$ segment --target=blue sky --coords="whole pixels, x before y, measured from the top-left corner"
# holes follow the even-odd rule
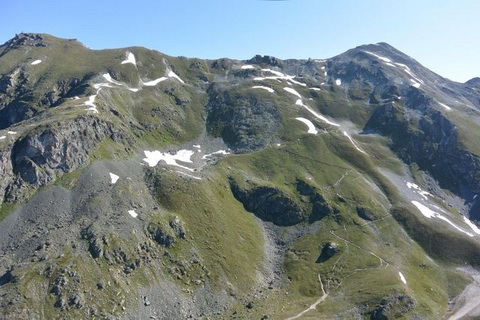
[[[295,0],[279,1],[245,0],[78,0],[74,1],[44,0],[0,0],[0,43],[6,41],[19,32],[32,32],[47,33],[66,38],[76,38],[93,49],[114,48],[138,45],[158,50],[170,55],[206,58],[228,57],[246,60],[256,54],[267,54],[282,58],[328,58],[359,45],[369,43],[386,42],[414,58],[435,72],[453,80],[463,82],[480,74],[480,43],[479,39],[480,29],[480,0],[400,0]]]

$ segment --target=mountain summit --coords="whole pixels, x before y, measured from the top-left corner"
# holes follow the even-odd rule
[[[283,60],[269,56],[256,56],[247,61],[227,59],[209,60],[170,56],[141,47],[92,51],[74,39],[61,39],[49,35],[21,33],[0,47],[0,311],[6,319],[118,318],[123,319],[298,319],[303,317],[337,319],[438,319],[446,317],[477,316],[478,271],[480,267],[480,158],[480,95],[476,78],[462,84],[441,77],[386,43],[363,45],[327,60]]]

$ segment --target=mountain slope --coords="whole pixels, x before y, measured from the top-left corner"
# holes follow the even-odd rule
[[[77,42],[40,34],[20,34],[0,47],[0,220],[0,303],[3,316],[13,318],[211,318],[413,318],[440,319],[451,312],[449,304],[471,280],[457,266],[480,267],[480,231],[474,223],[480,219],[478,198],[480,170],[478,136],[480,98],[474,82],[456,83],[439,76],[387,44],[360,46],[328,60],[283,60],[259,55],[248,61],[175,58],[140,47],[94,51]]]

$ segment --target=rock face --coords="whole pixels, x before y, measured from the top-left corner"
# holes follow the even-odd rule
[[[369,221],[373,221],[377,219],[378,219],[378,217],[371,209],[364,207],[357,207],[356,210],[359,217],[365,220]]]
[[[267,186],[255,185],[243,188],[231,178],[230,184],[233,195],[243,204],[246,210],[252,212],[258,217],[263,220],[268,221],[280,226],[289,226],[297,224],[304,221],[313,222],[321,219],[333,211],[332,210],[325,198],[313,187],[301,180],[297,181],[297,197],[304,196],[304,202],[302,203],[295,199],[295,195],[289,195],[288,192],[275,187]]]
[[[7,189],[11,184],[14,178],[13,169],[11,159],[11,149],[7,148],[0,151],[0,176],[2,177],[2,181],[0,183],[0,206],[3,202],[5,193],[7,192]]]
[[[307,218],[307,214],[303,208],[298,203],[293,200],[284,192],[276,188],[263,186],[259,186],[248,190],[241,189],[236,183],[232,182],[231,185],[232,192],[237,199],[242,202],[246,210],[252,212],[258,217],[263,220],[268,221],[280,226],[286,226],[298,224]]]
[[[397,294],[381,300],[380,306],[371,313],[371,320],[382,320],[395,319],[401,317],[405,313],[406,313],[414,308],[416,304],[416,301],[407,295],[401,294]]]
[[[246,96],[239,93],[232,93],[213,86],[209,93],[210,98],[207,107],[208,112],[207,121],[207,131],[214,136],[222,137],[229,147],[238,152],[249,152],[257,150],[270,144],[278,139],[278,132],[280,120],[280,114],[273,101],[263,100],[250,95]]]
[[[163,246],[167,247],[167,248],[172,246],[175,242],[175,238],[160,224],[156,223],[152,223],[148,225],[147,230],[148,232],[151,236],[154,241]]]
[[[67,173],[84,166],[88,163],[88,156],[101,142],[105,138],[111,138],[114,142],[125,143],[121,132],[114,128],[112,124],[102,121],[94,117],[82,116],[73,120],[67,121],[59,126],[47,128],[38,132],[33,132],[16,141],[11,150],[0,151],[0,172],[4,178],[0,183],[0,197],[12,201],[22,198],[21,188],[11,183],[16,180],[19,186],[27,184],[36,188],[49,184],[58,176]]]
[[[322,263],[328,260],[338,253],[340,249],[337,243],[333,242],[327,242],[322,248],[321,253],[316,262],[318,263]]]
[[[406,110],[392,104],[388,104],[377,109],[365,126],[365,130],[379,132],[392,138],[392,149],[407,163],[416,163],[423,169],[432,173],[444,187],[468,198],[475,194],[480,192],[480,160],[478,156],[460,148],[457,129],[447,118],[437,111],[426,110],[422,117],[417,117],[417,121],[413,120]],[[417,108],[427,108],[429,99],[424,99],[417,97],[411,104]]]

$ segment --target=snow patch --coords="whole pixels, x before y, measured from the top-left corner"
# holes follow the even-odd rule
[[[162,78],[158,78],[154,80],[146,82],[143,83],[144,86],[154,86],[163,81],[167,80],[169,78],[165,77],[160,77]]]
[[[321,91],[321,89],[316,87],[312,87],[308,89],[310,89],[316,91]]]
[[[95,84],[92,86],[96,89],[99,89],[103,87],[113,88],[113,86],[112,86],[108,83],[98,83],[100,84]]]
[[[114,80],[109,73],[106,73],[102,75],[108,82],[118,85],[122,86],[123,84],[118,81]]]
[[[271,80],[275,80],[279,82],[281,82],[281,80],[285,80],[301,86],[306,86],[306,84],[298,81],[294,80],[295,76],[292,76],[281,73],[281,72],[269,69],[260,69],[264,72],[269,72],[273,74],[274,74],[274,76],[260,77],[256,77],[252,80],[256,81]]]
[[[428,218],[436,218],[442,220],[446,222],[459,231],[466,234],[471,237],[475,236],[471,233],[467,232],[456,225],[448,219],[447,218],[432,210],[426,206],[416,201],[411,201],[411,203],[417,207],[417,208],[422,214],[423,215]]]
[[[0,136],[0,140],[2,140],[6,139],[6,136]]]
[[[172,71],[171,70],[168,74],[168,77],[177,79],[179,81],[184,84],[185,83],[177,74]]]
[[[407,284],[406,280],[404,276],[400,271],[399,273],[398,273],[401,280],[404,284]]]
[[[201,149],[201,145],[193,145],[194,148]]]
[[[114,184],[118,181],[119,177],[119,176],[114,174],[110,172],[109,175],[110,175],[111,183]]]
[[[295,104],[303,107],[317,118],[322,121],[328,124],[336,126],[340,126],[340,125],[333,122],[332,122],[323,116],[319,114],[312,109],[308,106],[304,104],[303,103],[301,99],[298,99]],[[286,89],[291,89],[289,88],[283,88]]]
[[[271,87],[261,86],[254,86],[251,88],[258,89],[262,89],[266,90],[271,93],[274,93],[274,89],[270,88]]]
[[[432,196],[432,194],[428,192],[423,190],[417,185],[413,183],[409,182],[406,183],[406,184],[409,189],[413,189],[417,191],[425,200],[428,200],[427,194],[429,196]]]
[[[16,135],[18,133],[14,131],[7,131],[7,134],[14,135]]]
[[[186,163],[192,163],[191,158],[195,151],[190,150],[182,149],[173,154],[167,152],[163,153],[159,151],[155,150],[156,151],[151,151],[145,150],[144,153],[146,158],[142,160],[147,163],[151,167],[155,167],[159,162],[163,160],[167,165],[171,165],[179,167],[193,172],[193,169],[182,165],[176,162],[179,161]]]
[[[465,222],[476,234],[480,234],[480,229],[470,220],[465,216],[463,217]]]
[[[311,121],[305,118],[299,117],[295,118],[295,119],[302,122],[308,126],[308,130],[307,133],[316,135],[318,132],[315,127]]]
[[[225,150],[220,150],[203,156],[202,155],[202,159],[205,160],[210,157],[214,155],[218,155],[222,154],[223,155],[227,155],[231,153]]]
[[[256,68],[252,65],[244,65],[240,67],[242,68],[240,69],[252,69]]]
[[[335,81],[336,85],[340,86],[342,83],[341,79],[336,79]]]
[[[377,58],[385,62],[389,63],[393,62],[391,60],[387,58],[376,54],[368,51],[365,51],[366,53],[376,57]]]
[[[452,110],[450,109],[452,108],[447,105],[443,103],[438,103],[448,111]]]
[[[127,59],[121,62],[121,64],[125,64],[130,63],[136,66],[136,61],[135,57],[133,53],[127,51],[126,53],[127,55]]]
[[[410,75],[413,79],[410,79],[411,82],[414,87],[419,88],[421,84],[424,84],[424,81],[418,78],[411,70],[407,65],[399,63],[395,63],[395,65],[401,67],[406,73]]]
[[[281,72],[269,69],[260,69],[265,72],[269,72],[277,76],[278,77],[286,77],[286,75]]]
[[[416,81],[412,79],[409,80],[412,82],[412,86],[416,88],[418,88],[422,85]]]
[[[295,89],[287,87],[284,87],[284,90],[300,98],[301,98],[301,96]]]
[[[359,148],[351,136],[345,131],[343,131],[343,135],[347,137],[355,148],[356,149],[362,153],[366,154],[366,152]]]
[[[91,111],[95,113],[98,113],[97,107],[94,103],[97,95],[91,95],[90,97],[89,95],[89,100],[84,103],[84,105],[89,106],[91,107],[89,108],[87,108],[86,111]]]
[[[135,218],[139,215],[134,211],[136,210],[129,210],[128,213],[134,218]]]
[[[32,62],[31,65],[37,65],[41,63],[43,61],[41,60],[36,60]]]

